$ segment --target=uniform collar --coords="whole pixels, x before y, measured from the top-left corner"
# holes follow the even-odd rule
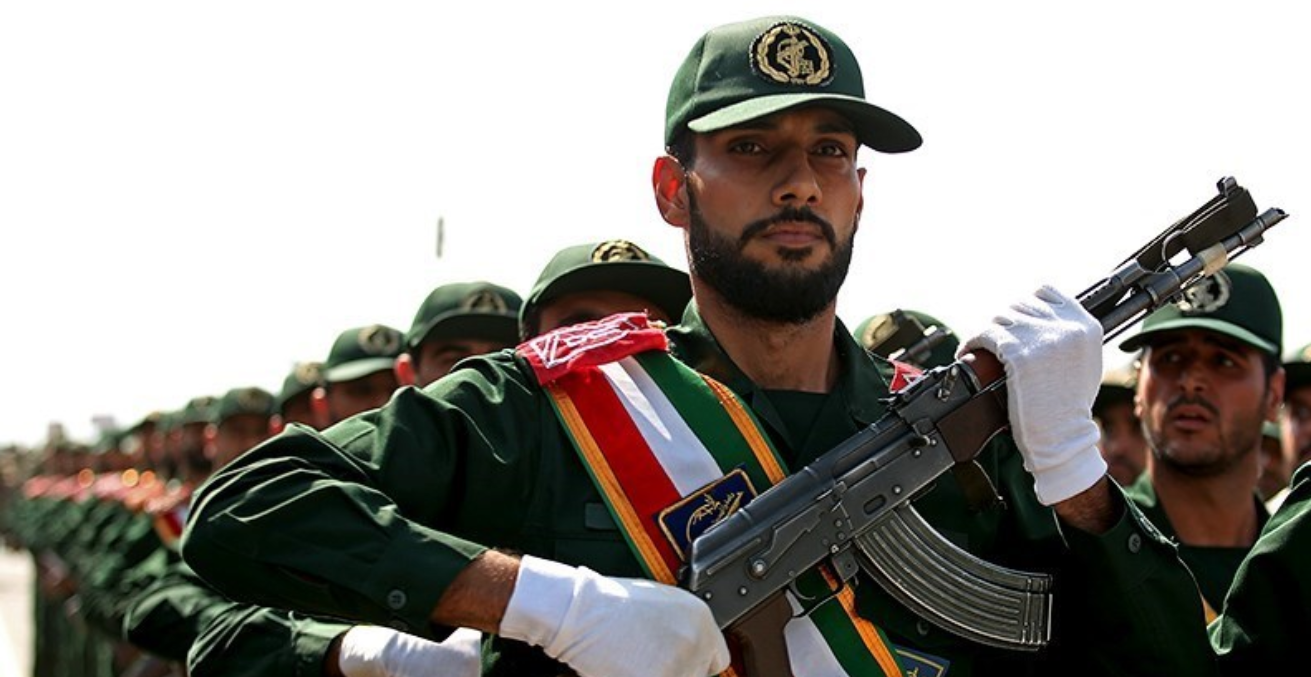
[[[851,418],[863,426],[877,421],[885,409],[881,400],[888,396],[888,380],[870,355],[860,347],[839,318],[834,329],[834,343],[839,363],[839,376],[832,393],[841,397]],[[752,402],[761,389],[744,374],[724,351],[701,317],[694,299],[687,307],[679,325],[669,329],[667,333],[671,341],[671,352],[681,361],[698,371],[726,385],[748,402]]]

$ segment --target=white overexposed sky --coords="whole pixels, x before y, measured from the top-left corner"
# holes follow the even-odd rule
[[[1075,294],[1214,193],[1214,181],[1229,174],[1251,190],[1260,208],[1282,207],[1292,215],[1243,261],[1265,270],[1282,295],[1289,347],[1311,342],[1311,316],[1301,310],[1311,291],[1311,170],[1308,10],[1292,2],[834,2],[791,5],[768,1],[621,3],[261,2],[0,2],[0,442],[39,443],[54,420],[89,442],[95,415],[131,424],[153,409],[179,409],[190,397],[253,384],[274,390],[297,360],[322,359],[340,330],[379,321],[405,330],[425,293],[440,283],[486,278],[526,293],[550,254],[565,245],[624,236],[684,269],[680,234],[659,219],[649,188],[651,162],[661,149],[665,95],[672,74],[700,34],[712,26],[767,14],[795,13],[838,32],[861,57],[869,99],[910,120],[926,138],[920,151],[894,156],[864,152],[867,205],[852,272],[838,303],[847,324],[896,307],[923,309],[968,335],[998,310],[1045,281]],[[444,256],[435,257],[435,222],[446,221]],[[1108,369],[1125,360],[1108,350]]]

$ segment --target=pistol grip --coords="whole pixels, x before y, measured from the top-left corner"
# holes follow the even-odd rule
[[[729,629],[730,636],[736,639],[740,648],[745,669],[745,677],[792,677],[789,658],[784,635],[784,627],[792,618],[792,609],[785,592],[779,592],[766,602],[744,616]]]

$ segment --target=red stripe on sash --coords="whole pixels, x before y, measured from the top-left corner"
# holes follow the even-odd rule
[[[679,500],[680,496],[603,374],[598,369],[570,373],[566,378],[579,380],[568,388],[571,399],[584,421],[605,421],[608,425],[587,427],[600,449],[607,450],[605,458],[628,499],[640,517],[642,527],[672,572],[677,571],[680,564],[678,556],[661,531],[655,515],[661,510]]]

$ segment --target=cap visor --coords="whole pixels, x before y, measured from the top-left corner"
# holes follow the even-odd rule
[[[325,370],[324,377],[326,382],[335,383],[354,380],[381,371],[394,369],[395,358],[389,357],[380,357],[360,360],[347,363]]]
[[[734,104],[688,122],[687,126],[692,132],[703,133],[724,129],[799,106],[820,104],[836,109],[850,119],[856,126],[857,135],[861,143],[877,151],[891,153],[911,151],[921,146],[922,138],[915,128],[897,115],[859,98],[834,94],[799,93],[763,96]]]
[[[493,341],[514,345],[518,343],[518,321],[516,316],[496,313],[473,313],[464,312],[436,318],[413,340],[408,344],[411,349],[426,341],[433,340],[447,340],[470,339]]]
[[[1268,353],[1277,354],[1279,347],[1247,330],[1230,323],[1209,318],[1189,317],[1163,322],[1122,342],[1119,347],[1123,352],[1132,352],[1152,343],[1162,334],[1166,332],[1189,329],[1207,330],[1235,338]]]

